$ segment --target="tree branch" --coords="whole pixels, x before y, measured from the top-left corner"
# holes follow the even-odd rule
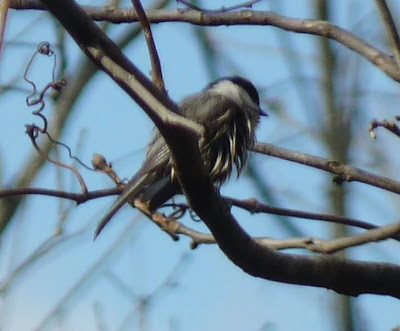
[[[272,156],[309,166],[329,172],[340,177],[333,179],[337,182],[340,183],[344,181],[350,182],[355,181],[367,184],[373,186],[395,193],[400,194],[400,182],[391,179],[387,177],[378,175],[338,162],[287,149],[281,147],[277,147],[267,143],[258,143],[254,146],[253,151],[258,153]]]
[[[396,27],[395,23],[392,17],[391,13],[385,0],[377,0],[375,1],[379,10],[380,15],[388,33],[388,36],[398,65],[400,68],[400,40]]]
[[[277,250],[300,248],[306,249],[312,252],[324,254],[331,254],[340,251],[344,249],[361,245],[368,243],[381,241],[398,235],[400,231],[400,222],[377,228],[373,229],[357,235],[349,236],[332,240],[325,240],[311,237],[282,239],[277,239],[266,237],[253,237],[253,240],[262,247]],[[213,244],[217,243],[212,234],[208,234],[197,231],[186,226],[177,220],[163,217],[155,217],[151,219],[155,223],[175,240],[179,239],[178,235],[184,235],[192,239],[191,248],[194,249],[200,244]]]
[[[146,11],[146,15],[150,23],[174,22],[181,22],[204,26],[241,25],[274,26],[289,31],[300,33],[322,36],[332,39],[361,55],[378,68],[396,81],[400,81],[400,70],[395,60],[389,55],[377,49],[348,31],[326,21],[307,19],[300,19],[287,17],[268,11],[257,11],[247,10],[231,12],[213,13],[206,13],[194,10],[178,10],[150,10]],[[100,21],[106,20],[115,23],[126,23],[137,22],[139,19],[135,12],[132,8],[119,8],[107,6],[103,7],[85,6],[81,6],[85,11],[93,20]],[[18,9],[44,9],[43,5],[37,0],[11,0],[11,8]]]
[[[151,118],[165,139],[171,151],[177,170],[178,178],[191,207],[210,229],[221,249],[232,261],[246,272],[254,276],[281,282],[329,288],[343,294],[356,295],[363,293],[372,293],[389,295],[400,298],[400,289],[397,282],[400,277],[400,267],[387,263],[359,262],[341,259],[331,256],[302,256],[282,253],[263,247],[253,240],[239,225],[230,212],[229,207],[214,188],[203,165],[197,142],[202,129],[187,120],[181,118],[169,110],[175,111],[177,106],[164,95],[125,57],[114,43],[103,34],[78,5],[71,0],[41,0],[66,29],[85,53],[138,103]]]
[[[352,218],[333,215],[327,214],[308,212],[297,210],[285,208],[281,208],[267,205],[268,204],[261,203],[255,199],[242,200],[226,197],[225,198],[235,206],[239,207],[252,213],[266,213],[276,215],[286,216],[298,218],[329,222],[337,224],[341,224],[365,229],[368,230],[379,229],[380,227],[370,223]],[[400,241],[400,234],[395,234],[390,238]]]
[[[114,187],[114,188],[91,191],[76,193],[57,190],[53,189],[37,188],[20,188],[1,190],[0,193],[0,198],[19,196],[33,195],[37,195],[54,197],[66,199],[74,201],[78,204],[81,204],[91,200],[112,195],[121,194],[124,188],[122,187]]]
[[[166,94],[165,86],[163,78],[160,60],[158,55],[150,25],[145,12],[140,1],[138,0],[132,0],[132,2],[136,11],[145,36],[146,43],[149,51],[149,56],[151,60],[152,71],[151,71],[154,84],[164,93]]]

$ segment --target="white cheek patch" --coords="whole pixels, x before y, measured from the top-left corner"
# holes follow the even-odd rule
[[[240,98],[241,92],[241,88],[237,85],[228,80],[224,80],[219,82],[212,87],[210,91],[217,94],[222,95],[232,100],[239,105],[243,104],[242,103],[241,96]]]
[[[247,92],[243,88],[232,82],[228,80],[223,80],[214,85],[210,90],[210,92],[221,95],[231,100],[241,107],[245,105],[251,109],[253,109],[258,112],[259,108],[251,99]]]

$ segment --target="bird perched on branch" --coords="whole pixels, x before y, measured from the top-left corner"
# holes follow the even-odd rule
[[[227,180],[235,166],[238,177],[246,163],[249,151],[255,143],[255,130],[258,124],[260,115],[267,115],[260,107],[259,93],[251,82],[241,77],[235,76],[219,79],[209,84],[200,92],[184,98],[179,104],[179,114],[205,127],[205,135],[199,139],[199,148],[205,165],[209,172],[210,178],[217,188]],[[174,196],[182,192],[179,182],[176,177],[169,149],[160,133],[157,129],[148,146],[146,157],[141,167],[129,182],[126,188],[100,222],[95,233],[96,238],[115,213],[128,201],[133,205],[134,200],[138,199],[147,204],[149,210],[154,211]]]

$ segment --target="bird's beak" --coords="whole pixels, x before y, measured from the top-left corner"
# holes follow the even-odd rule
[[[264,109],[259,108],[259,110],[260,116],[264,116],[268,117],[269,116],[266,111],[262,110]]]

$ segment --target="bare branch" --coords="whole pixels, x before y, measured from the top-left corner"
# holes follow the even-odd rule
[[[396,122],[400,120],[400,116],[397,116],[394,120],[390,121],[386,120],[380,121],[374,119],[370,124],[368,128],[368,130],[370,133],[372,138],[375,139],[377,136],[375,132],[375,129],[379,127],[383,127],[397,136],[400,137],[400,129]]]
[[[383,22],[386,28],[391,45],[397,62],[398,67],[400,68],[400,40],[396,27],[395,23],[392,17],[391,13],[385,0],[375,0],[376,3]]]
[[[188,1],[184,0],[177,0],[177,2],[179,2],[183,4],[189,8],[204,13],[219,13],[237,10],[243,8],[250,8],[256,3],[261,1],[262,0],[257,0],[247,1],[243,3],[239,3],[239,4],[227,7],[222,7],[219,9],[214,9],[216,10],[211,9],[207,9],[201,8],[195,5]]]
[[[279,239],[260,237],[251,238],[262,247],[278,250],[293,248],[303,248],[313,252],[324,254],[331,254],[347,248],[353,247],[372,242],[376,242],[391,238],[399,240],[400,226],[400,222],[386,226],[378,227],[369,224],[369,230],[364,233],[332,240],[326,240],[309,237],[303,238]],[[213,244],[217,243],[213,235],[200,232],[186,226],[174,218],[170,217],[165,217],[162,213],[148,211],[145,205],[136,199],[135,206],[139,209],[174,240],[178,240],[180,235],[184,235],[192,239],[191,248],[194,249],[200,244]]]
[[[338,216],[334,215],[308,212],[297,210],[270,206],[266,204],[260,202],[255,199],[242,200],[231,198],[225,198],[236,206],[245,209],[252,213],[264,213],[307,219],[319,221],[323,221],[357,227],[369,230],[381,228],[377,226],[370,223],[359,220],[352,218]],[[400,240],[400,235],[396,234],[390,237],[396,240]]]
[[[252,276],[283,282],[329,288],[343,294],[356,295],[363,293],[385,294],[400,298],[400,289],[397,282],[400,277],[400,267],[389,263],[361,262],[341,259],[333,256],[326,257],[304,256],[281,253],[261,246],[244,231],[230,213],[229,207],[214,188],[204,167],[198,147],[198,137],[202,132],[202,128],[170,112],[177,107],[151,83],[121,52],[115,44],[104,35],[77,4],[72,1],[62,0],[55,2],[51,0],[41,0],[72,36],[85,53],[103,70],[113,78],[148,114],[159,129],[170,149],[176,166],[178,178],[191,207],[210,229],[219,246],[230,260]],[[331,31],[323,31],[331,36]],[[379,281],[385,278],[385,282]]]
[[[322,36],[332,39],[361,55],[393,79],[400,82],[400,71],[396,61],[389,55],[377,49],[348,31],[326,21],[307,19],[290,18],[268,11],[257,11],[247,10],[231,12],[215,13],[205,13],[195,10],[147,10],[146,15],[150,23],[173,22],[181,22],[205,26],[238,25],[274,26],[289,31],[300,33]],[[94,20],[101,21],[106,20],[115,23],[122,23],[137,22],[139,18],[134,10],[130,8],[111,8],[108,6],[102,7],[82,6],[86,13]],[[11,0],[11,8],[20,9],[44,9],[42,4],[36,0]]]
[[[110,189],[104,189],[100,190],[77,193],[68,192],[57,190],[41,188],[20,188],[1,190],[0,193],[0,199],[2,198],[18,196],[34,195],[53,196],[51,197],[63,198],[75,201],[78,204],[80,204],[90,200],[108,196],[121,194],[123,190],[123,187],[115,187]]]
[[[73,106],[80,95],[85,89],[86,83],[93,78],[98,69],[94,63],[85,56],[82,56],[76,71],[78,74],[68,78],[68,85],[62,89],[61,93],[57,95],[57,101],[52,112],[52,118],[49,122],[50,134],[54,140],[43,140],[40,145],[43,152],[47,155],[54,146],[55,141],[60,137],[65,127],[65,122],[69,115],[75,110]],[[17,170],[18,175],[12,186],[20,188],[30,186],[38,171],[43,165],[45,161],[36,151],[33,151],[27,158],[21,169]],[[5,198],[0,201],[0,232],[2,232],[10,222],[14,214],[23,198],[22,196],[18,197],[15,196],[10,199]],[[141,28],[137,26],[129,29],[116,40],[119,47],[123,49],[135,38],[139,35]],[[59,36],[58,44],[61,56],[64,48],[63,43],[65,40],[63,31]],[[152,8],[163,8],[169,0],[159,0],[152,4]],[[62,63],[59,67],[65,76],[65,64],[61,58]],[[69,151],[70,158],[74,158]],[[43,8],[45,7],[40,3]]]
[[[77,169],[73,166],[66,164],[55,159],[49,156],[48,154],[44,153],[37,143],[36,141],[35,130],[36,126],[30,125],[32,126],[27,126],[27,130],[26,131],[30,138],[33,145],[36,150],[43,158],[57,166],[59,166],[69,170],[76,176],[79,182],[81,189],[82,193],[86,193],[88,190],[84,180],[82,176]]]
[[[149,22],[146,16],[146,14],[139,0],[131,0],[134,6],[140,21],[142,27],[149,52],[150,60],[151,58],[152,74],[152,78],[154,83],[160,90],[162,92],[166,94],[165,86],[163,78],[161,66],[160,61]]]
[[[338,223],[370,230],[375,229],[381,228],[370,223],[351,218],[337,216],[333,215],[307,212],[297,210],[275,207],[261,203],[254,199],[244,200],[226,197],[223,198],[236,206],[244,209],[252,213],[264,213],[316,220],[326,221],[334,223]],[[19,188],[4,190],[0,190],[0,198],[16,196],[35,195],[40,195],[66,199],[74,201],[78,204],[81,204],[91,200],[118,194],[122,193],[124,187],[122,185],[113,188],[76,193],[43,188]],[[134,205],[153,221],[162,229],[170,234],[190,234],[183,231],[184,225],[180,224],[178,228],[174,222],[178,222],[175,217],[166,217],[160,213],[151,213],[138,201]],[[208,243],[209,237],[201,237],[198,243]],[[396,240],[400,240],[400,235],[396,234],[390,237]],[[176,240],[177,236],[172,238]],[[213,244],[216,241],[212,239]]]
[[[112,164],[106,161],[105,157],[99,154],[94,154],[92,161],[92,165],[96,171],[99,171],[104,173],[108,175],[114,183],[118,186],[124,186],[123,182],[112,168]]]
[[[7,20],[7,16],[10,5],[10,0],[4,0],[0,2],[0,55],[1,55],[3,44],[5,28]]]
[[[258,153],[272,156],[309,166],[333,173],[339,177],[333,179],[339,183],[346,181],[348,182],[355,181],[363,183],[383,189],[395,193],[400,194],[400,182],[391,179],[387,177],[378,175],[334,161],[282,148],[283,147],[277,147],[267,143],[257,143],[253,149],[253,151]]]
[[[307,248],[311,250],[316,251],[322,253],[328,254],[336,252],[345,248],[353,247],[367,243],[373,242],[380,241],[399,234],[400,230],[400,222],[382,227],[376,229],[370,230],[362,234],[346,237],[344,237],[322,243],[315,243]]]

